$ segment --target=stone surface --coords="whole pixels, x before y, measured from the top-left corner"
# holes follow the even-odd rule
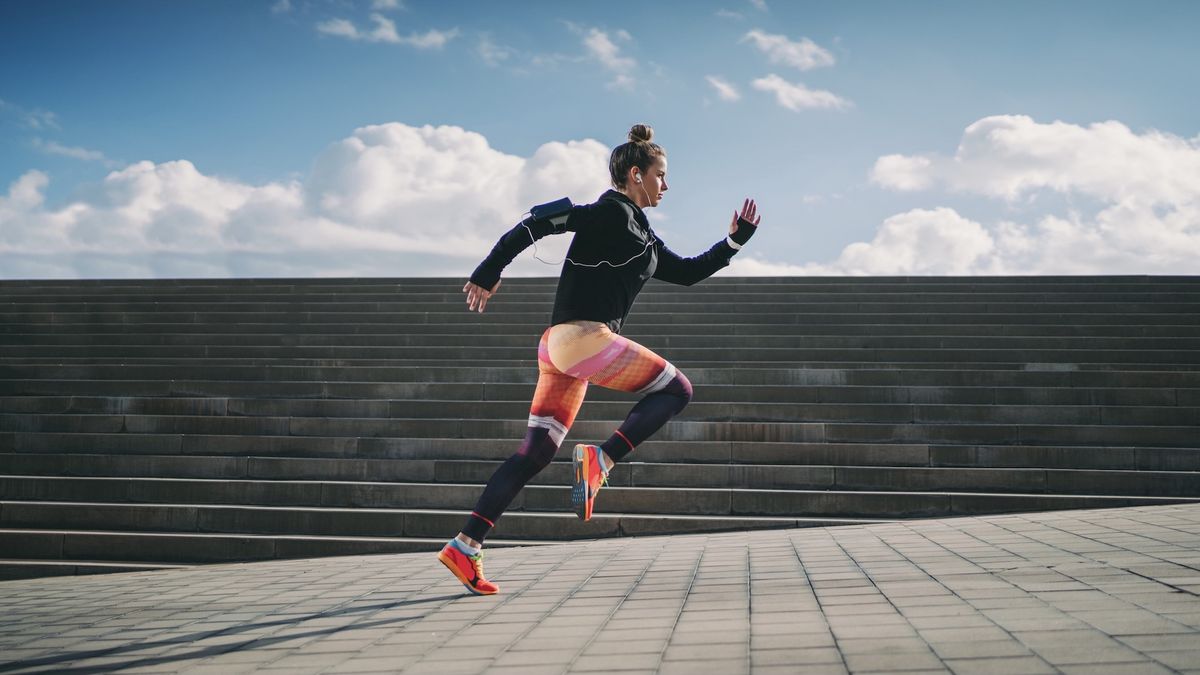
[[[324,558],[189,567],[155,571],[0,582],[0,672],[369,673],[553,673],[930,672],[989,673],[1200,672],[1200,504],[913,521],[844,527],[613,539],[490,550],[485,572],[503,588],[497,597],[471,597],[429,553]]]

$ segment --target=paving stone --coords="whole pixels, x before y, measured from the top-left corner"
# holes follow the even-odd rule
[[[956,674],[969,675],[1049,675],[1055,673],[1056,669],[1036,657],[999,657],[995,658],[963,659],[947,659],[944,664]]]
[[[1179,568],[1200,565],[1200,506],[1185,505],[979,517],[833,528],[606,540],[489,551],[490,573],[506,590],[495,597],[471,597],[426,553],[270,561],[105,575],[0,581],[0,605],[17,610],[0,620],[0,669],[53,671],[83,666],[127,672],[323,672],[327,673],[636,672],[736,673],[749,672],[937,672],[1014,674],[1051,672],[1144,673],[1200,671],[1200,611],[1196,597],[1165,582],[1191,578]],[[1059,590],[1063,578],[1086,588]]]

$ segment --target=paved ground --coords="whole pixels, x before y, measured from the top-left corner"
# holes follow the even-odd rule
[[[0,673],[155,672],[218,673],[560,673],[566,671],[659,671],[665,673],[949,671],[960,673],[1200,672],[1200,505],[937,520],[838,528],[608,540],[492,551],[485,562],[488,575],[502,585],[501,596],[469,597],[430,553],[211,566],[141,573],[1,582]]]

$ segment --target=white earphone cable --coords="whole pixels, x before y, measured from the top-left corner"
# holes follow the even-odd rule
[[[652,235],[642,250],[624,262],[617,264],[607,260],[602,260],[593,264],[576,262],[569,257],[564,257],[563,261],[555,262],[548,261],[539,257],[537,251],[537,239],[526,222],[526,216],[531,215],[527,213],[522,218],[521,223],[529,233],[534,250],[532,254],[535,259],[545,264],[554,266],[561,265],[564,261],[580,267],[597,268],[606,264],[613,268],[618,268],[629,264],[634,260],[642,256],[657,241]],[[645,195],[649,205],[649,198],[639,175],[634,178]]]

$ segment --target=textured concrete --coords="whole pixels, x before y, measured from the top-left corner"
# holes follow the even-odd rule
[[[0,281],[0,558],[0,579],[271,559],[397,554],[436,549],[460,525],[490,475],[522,439],[537,373],[535,348],[553,302],[556,279],[512,278],[484,315],[466,311],[459,279],[321,279]],[[601,538],[875,523],[887,520],[1200,502],[1200,276],[713,278],[694,288],[648,283],[629,317],[625,334],[670,358],[696,386],[694,402],[615,470],[598,518],[584,526],[569,512],[569,447],[610,437],[637,397],[592,386],[558,460],[519,495],[492,538],[493,547]]]
[[[1200,672],[1200,504],[919,521],[847,527],[606,540],[492,550],[485,571],[503,587],[500,596],[469,597],[430,553],[278,561],[0,583],[0,673],[165,672],[210,673],[544,673],[583,672],[742,673],[946,672],[967,673]]]

